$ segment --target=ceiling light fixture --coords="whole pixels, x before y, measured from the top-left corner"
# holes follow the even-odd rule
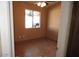
[[[41,2],[39,2],[38,1],[37,6],[41,6]]]
[[[38,1],[37,6],[44,7],[46,6],[46,3],[44,2],[39,2]]]

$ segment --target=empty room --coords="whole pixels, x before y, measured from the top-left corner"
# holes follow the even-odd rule
[[[58,36],[60,20],[61,6],[61,2],[53,1],[14,1],[13,4],[13,16],[14,32],[14,40],[15,54],[16,58],[17,56],[22,57],[54,57],[56,56]]]

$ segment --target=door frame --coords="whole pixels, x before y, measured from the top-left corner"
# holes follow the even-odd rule
[[[70,29],[71,22],[72,12],[73,6],[73,2],[71,1],[62,1],[61,4],[61,12],[60,25],[58,36],[58,40],[57,47],[58,49],[56,55],[58,57],[65,57],[66,55],[68,42]]]
[[[11,32],[12,34],[11,27],[10,19],[11,21],[10,16],[11,18],[10,13],[10,6],[8,5],[10,5],[8,1],[0,1],[0,35],[1,39],[0,37],[0,43],[1,47],[0,48],[0,52],[2,57],[8,57],[13,56],[12,53],[12,42],[11,44],[12,40],[11,42],[12,37],[11,37],[12,35]],[[13,48],[14,48],[14,47],[13,46]]]
[[[14,28],[13,15],[13,2],[11,0],[9,3],[10,11],[10,13],[11,17],[10,15],[11,22],[10,20],[11,24],[11,38],[12,36],[11,40],[12,38],[11,44],[12,42],[12,56],[15,56],[15,52],[14,41]]]
[[[67,44],[68,44],[69,30],[70,30],[71,16],[72,15],[72,6],[73,6],[73,2],[69,2],[69,1],[63,1],[61,2],[61,8],[63,9],[61,10],[60,28],[59,28],[59,33],[58,33],[58,42],[57,42],[57,47],[58,48],[56,53],[56,57],[65,57],[66,55]],[[7,5],[7,6],[5,6],[8,13],[7,14],[9,13],[9,15],[6,15],[4,17],[9,17],[7,20],[10,20],[7,23],[9,23],[10,25],[5,25],[6,27],[8,27],[8,30],[10,30],[9,34],[10,33],[10,35],[8,35],[9,37],[8,38],[10,38],[10,40],[7,39],[5,44],[5,46],[3,46],[4,42],[2,42],[2,41],[5,41],[5,40],[3,40],[4,38],[1,38],[1,40],[2,40],[1,43],[2,44],[1,47],[3,51],[2,51],[2,56],[12,56],[12,57],[15,57],[15,48],[14,48],[13,4],[12,1],[9,1],[9,2],[5,2],[6,3],[2,2],[2,3],[4,3],[4,5]],[[10,45],[7,44],[7,40],[9,42]],[[6,49],[8,48],[8,51],[5,53]],[[4,35],[1,34],[1,37],[4,37]],[[0,30],[1,28],[4,29],[4,26],[3,27],[0,27]],[[3,50],[3,48],[5,48],[6,47],[6,49]],[[9,52],[9,50],[11,50],[11,52]],[[3,23],[3,26],[5,23]],[[9,7],[7,8],[7,7]],[[9,54],[7,55],[7,54]],[[10,55],[10,54],[12,54]],[[9,9],[8,8],[9,8]],[[8,9],[8,10],[7,9]],[[1,12],[1,11],[0,11]],[[63,16],[63,17],[62,16]],[[5,19],[6,20],[6,19]],[[1,21],[1,20],[0,20]],[[2,26],[2,25],[1,25]],[[6,29],[5,29],[6,30]],[[6,36],[6,35],[5,35]],[[9,47],[9,48],[8,47]]]

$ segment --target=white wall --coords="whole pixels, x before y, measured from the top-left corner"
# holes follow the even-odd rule
[[[69,32],[71,20],[72,10],[73,3],[72,5],[73,2],[65,1],[63,2],[61,2],[61,14],[60,25],[59,32],[58,36],[59,34],[58,38],[58,42],[57,46],[58,48],[57,52],[57,56],[61,57],[66,56],[66,51],[68,42]]]
[[[0,32],[0,58],[1,56],[1,52],[2,54],[1,49],[1,29]],[[1,22],[0,24],[1,26]]]
[[[2,53],[2,57],[7,57],[11,56],[11,42],[10,29],[10,20],[9,16],[10,18],[9,11],[9,2],[7,1],[8,2],[4,1],[0,1],[0,28],[1,34],[0,32],[1,36],[1,41],[0,39],[1,43],[0,41],[1,45]]]

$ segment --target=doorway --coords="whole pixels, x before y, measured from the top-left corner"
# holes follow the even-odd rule
[[[38,57],[42,56],[46,57],[44,56],[49,57],[54,57],[56,56],[57,44],[58,35],[59,25],[60,20],[61,6],[61,2],[48,2],[50,1],[46,2],[40,2],[42,1],[38,2],[32,1],[23,2],[25,1],[21,2],[23,1],[19,2],[13,2],[13,14],[14,30],[14,34],[15,50],[15,56],[20,56],[24,57],[22,56],[31,57]],[[44,7],[37,6],[35,3],[46,3],[46,6]]]
[[[0,6],[3,6],[5,7],[5,9],[2,7],[1,7],[0,12],[0,18],[3,20],[0,20],[0,24],[3,24],[1,25],[0,26],[0,30],[1,34],[0,32],[1,36],[1,40],[0,38],[1,42],[1,51],[2,49],[1,53],[2,51],[1,56],[8,56],[6,57],[11,56],[15,56],[14,43],[14,34],[12,33],[14,33],[13,29],[14,31],[13,27],[14,29],[13,24],[13,11],[12,6],[13,8],[12,2],[0,2]],[[58,44],[57,45],[58,49],[56,53],[56,56],[65,56],[66,51],[66,47],[68,35],[70,23],[71,14],[72,6],[73,5],[72,2],[62,2],[61,5],[62,10],[61,15],[64,17],[61,17],[61,19],[60,23],[61,21],[60,25],[61,25],[59,30],[58,39]],[[8,24],[12,24],[10,26]],[[9,9],[10,7],[10,11]],[[7,29],[5,29],[6,27]],[[8,29],[8,31],[6,30]],[[10,32],[10,36],[9,34]],[[8,45],[7,43],[8,41]],[[10,22],[11,20],[11,23]]]

